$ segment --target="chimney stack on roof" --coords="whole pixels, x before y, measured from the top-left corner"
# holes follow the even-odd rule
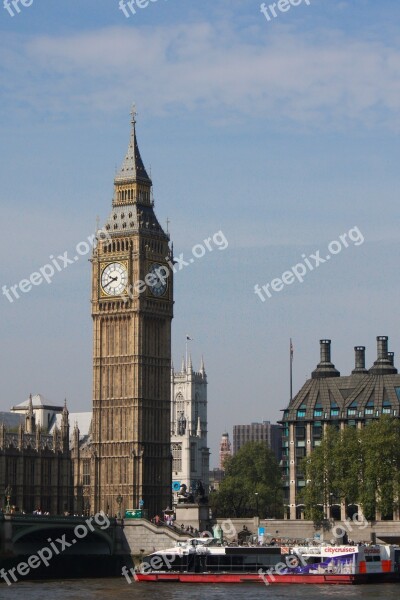
[[[388,351],[388,337],[386,336],[378,336],[377,339],[377,356],[378,360],[385,360],[387,359]]]
[[[385,374],[397,374],[397,369],[393,365],[394,359],[388,352],[388,336],[377,336],[377,359],[369,370],[370,374],[384,375]]]
[[[312,379],[321,378],[336,377],[340,377],[340,373],[331,362],[331,340],[324,339],[320,341],[320,362],[317,367],[312,373]]]
[[[355,354],[355,367],[353,371],[352,370],[352,374],[361,374],[366,373],[368,372],[365,366],[365,346],[356,346],[355,348],[354,346]]]

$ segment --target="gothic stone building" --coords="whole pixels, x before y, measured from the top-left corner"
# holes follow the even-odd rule
[[[195,487],[196,482],[200,480],[205,490],[209,488],[209,457],[210,453],[207,443],[207,379],[203,359],[198,373],[193,370],[191,356],[187,362],[183,361],[181,372],[175,373],[172,366],[171,371],[171,442],[173,462],[172,469],[172,479],[175,501],[177,497],[177,492],[182,484],[186,485],[188,490]]]
[[[388,351],[388,338],[380,335],[377,339],[377,359],[369,370],[365,366],[365,346],[355,346],[355,367],[350,376],[341,376],[331,361],[331,340],[320,340],[320,362],[312,374],[284,411],[282,422],[283,426],[283,476],[287,514],[290,519],[302,518],[304,507],[298,499],[299,492],[305,485],[304,477],[299,466],[300,461],[321,443],[323,430],[328,424],[338,428],[351,427],[363,427],[369,420],[378,418],[384,414],[400,417],[400,376],[394,366],[394,354]],[[325,511],[328,516],[344,519],[352,507],[331,503],[334,505],[325,507]]]
[[[46,406],[42,403],[40,395],[30,399],[13,408],[11,413],[1,413],[0,418],[0,488],[8,500],[10,507],[28,513],[38,509],[51,514],[61,514],[72,511],[72,467],[69,443],[69,415],[66,405],[61,409],[60,421],[60,427],[53,427],[53,433],[49,433],[51,419],[47,420]],[[46,415],[46,422],[42,424],[40,418],[36,421],[36,415]],[[34,400],[39,403],[34,412]]]

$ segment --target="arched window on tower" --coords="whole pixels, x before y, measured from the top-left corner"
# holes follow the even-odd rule
[[[180,393],[176,396],[175,400],[176,404],[176,409],[177,421],[179,416],[179,415],[184,413],[184,399],[182,394]]]
[[[182,470],[182,448],[181,444],[180,444],[174,443],[176,444],[172,444],[172,454],[173,460],[172,465],[172,469],[175,473]]]
[[[90,459],[85,459],[81,462],[83,462],[83,467],[82,482],[84,486],[86,486],[90,485]]]

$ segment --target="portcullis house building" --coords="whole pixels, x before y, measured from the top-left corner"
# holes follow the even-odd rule
[[[355,346],[355,367],[349,376],[342,376],[331,361],[331,340],[320,340],[320,361],[315,370],[283,413],[283,454],[282,458],[286,516],[291,519],[299,519],[304,517],[304,507],[299,497],[299,493],[306,484],[300,465],[302,459],[311,453],[313,449],[321,443],[324,428],[330,425],[340,429],[347,426],[361,428],[370,420],[385,414],[396,417],[400,416],[400,377],[394,365],[394,354],[388,351],[388,336],[377,336],[377,357],[371,368],[367,369],[365,365],[365,346]],[[326,516],[344,519],[350,509],[342,503],[325,507]],[[400,515],[395,513],[392,518],[398,520]]]

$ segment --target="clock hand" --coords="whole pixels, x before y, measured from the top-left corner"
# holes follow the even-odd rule
[[[108,282],[107,281],[107,285],[108,285],[112,282],[117,280],[118,278],[118,276],[117,276],[113,278],[110,278]]]

